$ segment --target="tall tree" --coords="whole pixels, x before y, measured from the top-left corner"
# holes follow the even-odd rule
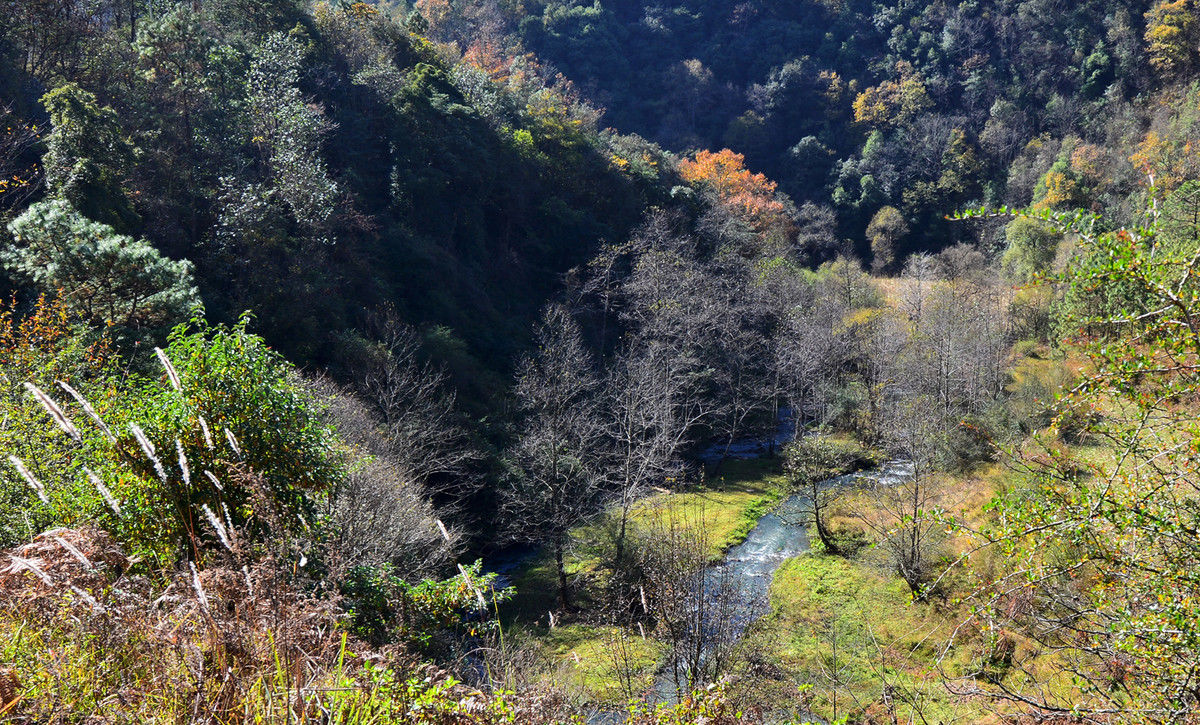
[[[133,150],[123,135],[120,122],[114,109],[100,105],[94,95],[73,83],[68,83],[44,95],[41,100],[50,116],[52,128],[46,142],[47,151],[43,160],[47,192],[52,197],[64,200],[86,217],[112,226],[122,231],[128,231],[139,221],[125,194],[123,184],[133,162]]]
[[[572,599],[564,561],[571,529],[595,510],[598,495],[596,454],[600,428],[594,397],[597,381],[578,326],[564,306],[552,305],[545,309],[535,335],[537,353],[522,359],[514,392],[521,417],[519,440],[509,454],[516,468],[502,497],[502,511],[511,530],[524,539],[548,542],[554,555],[561,606],[569,609]]]

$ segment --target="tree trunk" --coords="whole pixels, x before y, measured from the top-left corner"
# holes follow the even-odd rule
[[[832,555],[838,556],[842,555],[842,551],[834,541],[831,533],[826,526],[820,512],[820,507],[814,502],[813,506],[814,514],[814,521],[819,538],[828,553]]]
[[[559,599],[563,609],[569,609],[571,605],[570,595],[564,563],[564,546],[561,536],[556,538],[554,546],[557,571],[559,583]]]

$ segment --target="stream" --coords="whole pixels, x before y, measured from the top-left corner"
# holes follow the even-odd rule
[[[751,624],[769,611],[769,589],[775,572],[784,561],[809,551],[808,533],[802,522],[804,495],[797,493],[787,497],[771,512],[762,517],[743,542],[731,548],[722,562],[711,567],[706,574],[705,591],[710,592],[708,609],[715,619],[729,613],[728,621],[700,625],[704,636],[730,644],[739,640]],[[848,487],[867,480],[886,485],[893,485],[912,475],[912,465],[909,461],[893,460],[876,469],[849,474],[831,479],[822,485],[830,487]],[[673,674],[674,664],[669,660],[656,679],[652,694],[659,702],[674,702],[677,697]],[[721,592],[731,588],[730,600],[735,603],[722,613]],[[711,650],[714,642],[702,642],[702,646]],[[702,649],[702,658],[710,653]]]
[[[695,653],[698,641],[700,667],[705,668],[715,656],[719,658],[740,640],[750,625],[769,611],[769,589],[776,571],[785,561],[809,551],[810,546],[806,527],[803,522],[804,494],[796,493],[786,497],[770,512],[761,517],[742,543],[730,548],[722,561],[708,568],[697,586],[703,586],[704,614],[694,618],[698,634],[691,639],[690,650]],[[794,437],[796,428],[789,410],[780,410],[777,430],[765,437],[739,439],[730,444],[715,444],[702,451],[698,458],[712,465],[725,458],[753,458],[773,454]],[[867,482],[893,486],[912,475],[913,467],[909,461],[892,460],[877,468],[836,477],[823,483],[827,487],[850,487]],[[661,668],[647,697],[653,701],[671,703],[678,702],[675,671],[685,670],[683,654],[676,652],[671,654]],[[539,548],[531,546],[511,549],[489,561],[488,570],[499,574],[497,585],[508,586],[515,574],[537,554]],[[620,713],[600,711],[589,718],[589,723],[598,724],[624,722]]]

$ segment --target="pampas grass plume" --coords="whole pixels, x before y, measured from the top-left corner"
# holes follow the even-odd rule
[[[99,416],[91,405],[82,395],[66,382],[60,380],[56,383],[65,391],[82,407],[85,412],[109,440],[109,441],[116,444],[116,437],[108,426]]]
[[[69,419],[58,405],[46,394],[31,382],[24,382],[25,386],[30,393],[51,416],[62,430],[76,442],[82,442],[82,437],[75,425]]]
[[[18,472],[27,483],[35,492],[40,500],[45,504],[49,505],[49,500],[43,486],[33,475],[20,459],[13,455],[9,455],[8,458],[11,464],[16,468]]]

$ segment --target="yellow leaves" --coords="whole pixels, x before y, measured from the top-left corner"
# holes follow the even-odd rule
[[[906,123],[933,106],[922,78],[912,70],[911,65],[902,62],[897,64],[897,70],[901,76],[899,81],[887,80],[877,86],[869,87],[857,96],[852,104],[855,121],[876,127]]]
[[[1033,207],[1039,209],[1051,209],[1063,206],[1070,206],[1080,193],[1077,183],[1066,174],[1060,171],[1050,170],[1043,178],[1043,184],[1045,188],[1045,195]]]
[[[1200,35],[1200,21],[1197,17],[1197,9],[1193,0],[1170,0],[1158,4],[1146,14],[1147,26],[1145,37],[1151,65],[1162,74],[1173,76],[1183,74],[1195,64],[1197,49],[1197,40]]]
[[[360,19],[370,18],[378,15],[379,11],[373,5],[363,2],[356,2],[348,8],[346,12],[353,17]]]
[[[1161,193],[1169,193],[1189,178],[1196,164],[1195,150],[1191,142],[1179,143],[1164,137],[1155,131],[1149,131],[1135,152],[1129,158],[1132,164],[1148,177],[1153,178],[1153,183]]]
[[[1070,164],[1072,170],[1086,181],[1089,185],[1096,185],[1103,180],[1106,163],[1106,155],[1103,148],[1093,144],[1081,144],[1071,153]]]
[[[868,88],[858,95],[852,104],[855,121],[873,126],[880,126],[890,123],[899,107],[900,89],[897,83],[890,81],[886,81],[881,85]]]
[[[842,319],[842,331],[850,331],[868,328],[890,315],[894,315],[894,311],[889,308],[860,308],[849,311]]]
[[[415,6],[418,11],[426,20],[429,24],[431,30],[435,30],[444,24],[452,13],[451,3],[447,0],[417,0]]]

